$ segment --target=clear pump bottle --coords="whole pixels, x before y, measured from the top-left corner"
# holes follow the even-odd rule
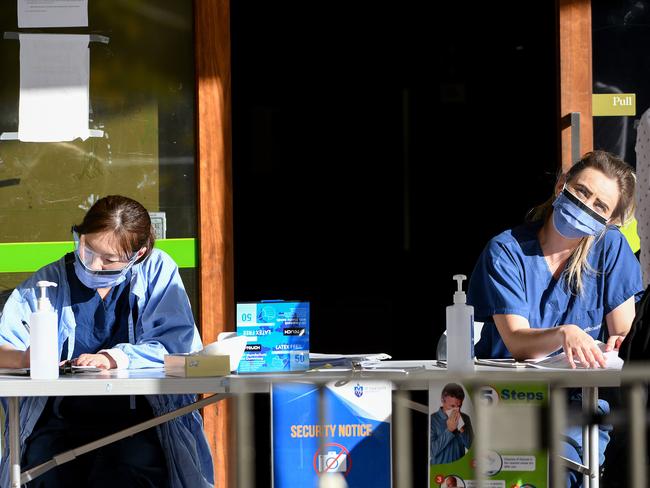
[[[447,306],[446,311],[447,351],[447,367],[449,371],[456,371],[465,372],[474,370],[474,349],[473,334],[474,322],[473,307],[466,304],[466,295],[462,288],[462,282],[467,279],[465,275],[454,275],[453,279],[457,281],[457,290],[454,294],[453,299],[453,305]]]
[[[58,321],[57,313],[53,309],[47,295],[47,287],[57,287],[56,283],[45,281],[40,281],[35,284],[40,290],[40,295],[37,301],[37,310],[30,315],[30,375],[32,379],[57,379],[59,375]]]

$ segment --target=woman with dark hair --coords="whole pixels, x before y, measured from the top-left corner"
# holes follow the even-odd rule
[[[476,320],[485,322],[475,349],[478,358],[499,358],[534,359],[564,351],[570,367],[605,367],[605,358],[595,339],[602,338],[606,343],[605,351],[617,350],[630,328],[635,314],[635,302],[643,291],[639,263],[618,227],[628,222],[633,215],[634,205],[635,176],[632,168],[620,159],[604,151],[594,151],[589,153],[558,178],[551,199],[533,210],[525,224],[502,233],[491,240],[484,249],[471,276],[467,302],[474,306]],[[567,432],[566,456],[581,463],[581,434],[579,426]],[[600,427],[600,463],[604,461],[604,451],[609,439],[607,429]],[[572,472],[570,486],[580,486],[582,476]],[[609,412],[609,406],[601,399],[600,409]],[[572,399],[579,402],[579,394]]]
[[[140,203],[122,196],[108,196],[97,201],[86,214],[81,224],[73,227],[75,251],[42,268],[13,291],[0,317],[0,367],[29,367],[29,333],[21,324],[37,307],[36,282],[43,280],[57,283],[58,287],[47,290],[50,300],[58,315],[59,356],[62,361],[105,369],[133,369],[162,366],[164,354],[200,350],[202,345],[176,264],[168,255],[154,247],[154,236],[149,214]],[[53,469],[29,483],[30,487],[106,486],[185,487],[207,487],[213,484],[212,458],[202,429],[202,420],[197,411],[91,452]],[[53,456],[193,402],[194,395],[145,396],[63,397],[33,397],[22,400],[20,412],[22,464],[29,468],[50,460]],[[8,486],[8,456],[3,456],[0,468],[0,486]]]

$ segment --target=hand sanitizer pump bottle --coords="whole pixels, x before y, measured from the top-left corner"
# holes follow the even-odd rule
[[[453,305],[447,306],[446,311],[447,349],[447,365],[448,371],[464,372],[473,371],[474,366],[473,328],[474,324],[473,307],[466,304],[466,295],[462,288],[462,283],[467,277],[463,275],[454,275],[453,279],[457,281],[458,288],[453,297]]]
[[[35,284],[40,288],[40,296],[37,301],[37,310],[30,315],[30,375],[32,379],[57,379],[59,375],[58,323],[57,313],[53,309],[47,295],[47,287],[58,285],[48,281],[40,281]]]

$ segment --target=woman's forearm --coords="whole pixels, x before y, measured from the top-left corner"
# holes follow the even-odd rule
[[[563,344],[563,326],[548,328],[531,328],[527,320],[521,316],[515,315],[494,315],[495,324],[507,348],[513,357],[518,360],[534,359],[546,356],[558,350]]]
[[[512,332],[511,346],[506,343],[513,357],[518,360],[535,359],[547,356],[561,348],[563,344],[562,326],[552,328],[540,329],[529,328],[521,329]]]
[[[567,324],[546,329],[532,329],[528,328],[513,331],[510,340],[516,344],[510,350],[514,358],[519,360],[540,358],[548,355],[562,348],[566,354],[569,365],[573,368],[576,361],[586,367],[605,367],[606,363],[603,355],[592,337],[575,324]]]
[[[625,336],[629,332],[636,313],[635,306],[635,297],[631,297],[606,315],[606,321],[608,328],[609,336]]]
[[[23,368],[29,366],[29,350],[25,351],[18,350],[9,345],[0,345],[0,367],[5,368]]]

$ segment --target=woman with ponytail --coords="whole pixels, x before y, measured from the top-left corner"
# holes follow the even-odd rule
[[[498,358],[533,359],[564,352],[570,367],[605,368],[604,352],[617,349],[630,329],[635,313],[635,302],[643,291],[640,266],[628,243],[618,228],[633,216],[635,179],[633,169],[620,159],[604,151],[589,152],[557,180],[552,197],[548,201],[532,210],[524,224],[499,234],[488,243],[478,260],[470,280],[468,302],[475,307],[475,320],[484,322],[480,339],[475,349],[477,357]],[[580,428],[567,432],[566,456],[580,463],[581,449]],[[609,436],[607,430],[601,427],[600,443],[601,465]],[[583,476],[572,473],[568,486],[579,486]],[[601,410],[609,411],[608,403],[600,401]],[[600,348],[596,339],[602,339],[606,345]]]

